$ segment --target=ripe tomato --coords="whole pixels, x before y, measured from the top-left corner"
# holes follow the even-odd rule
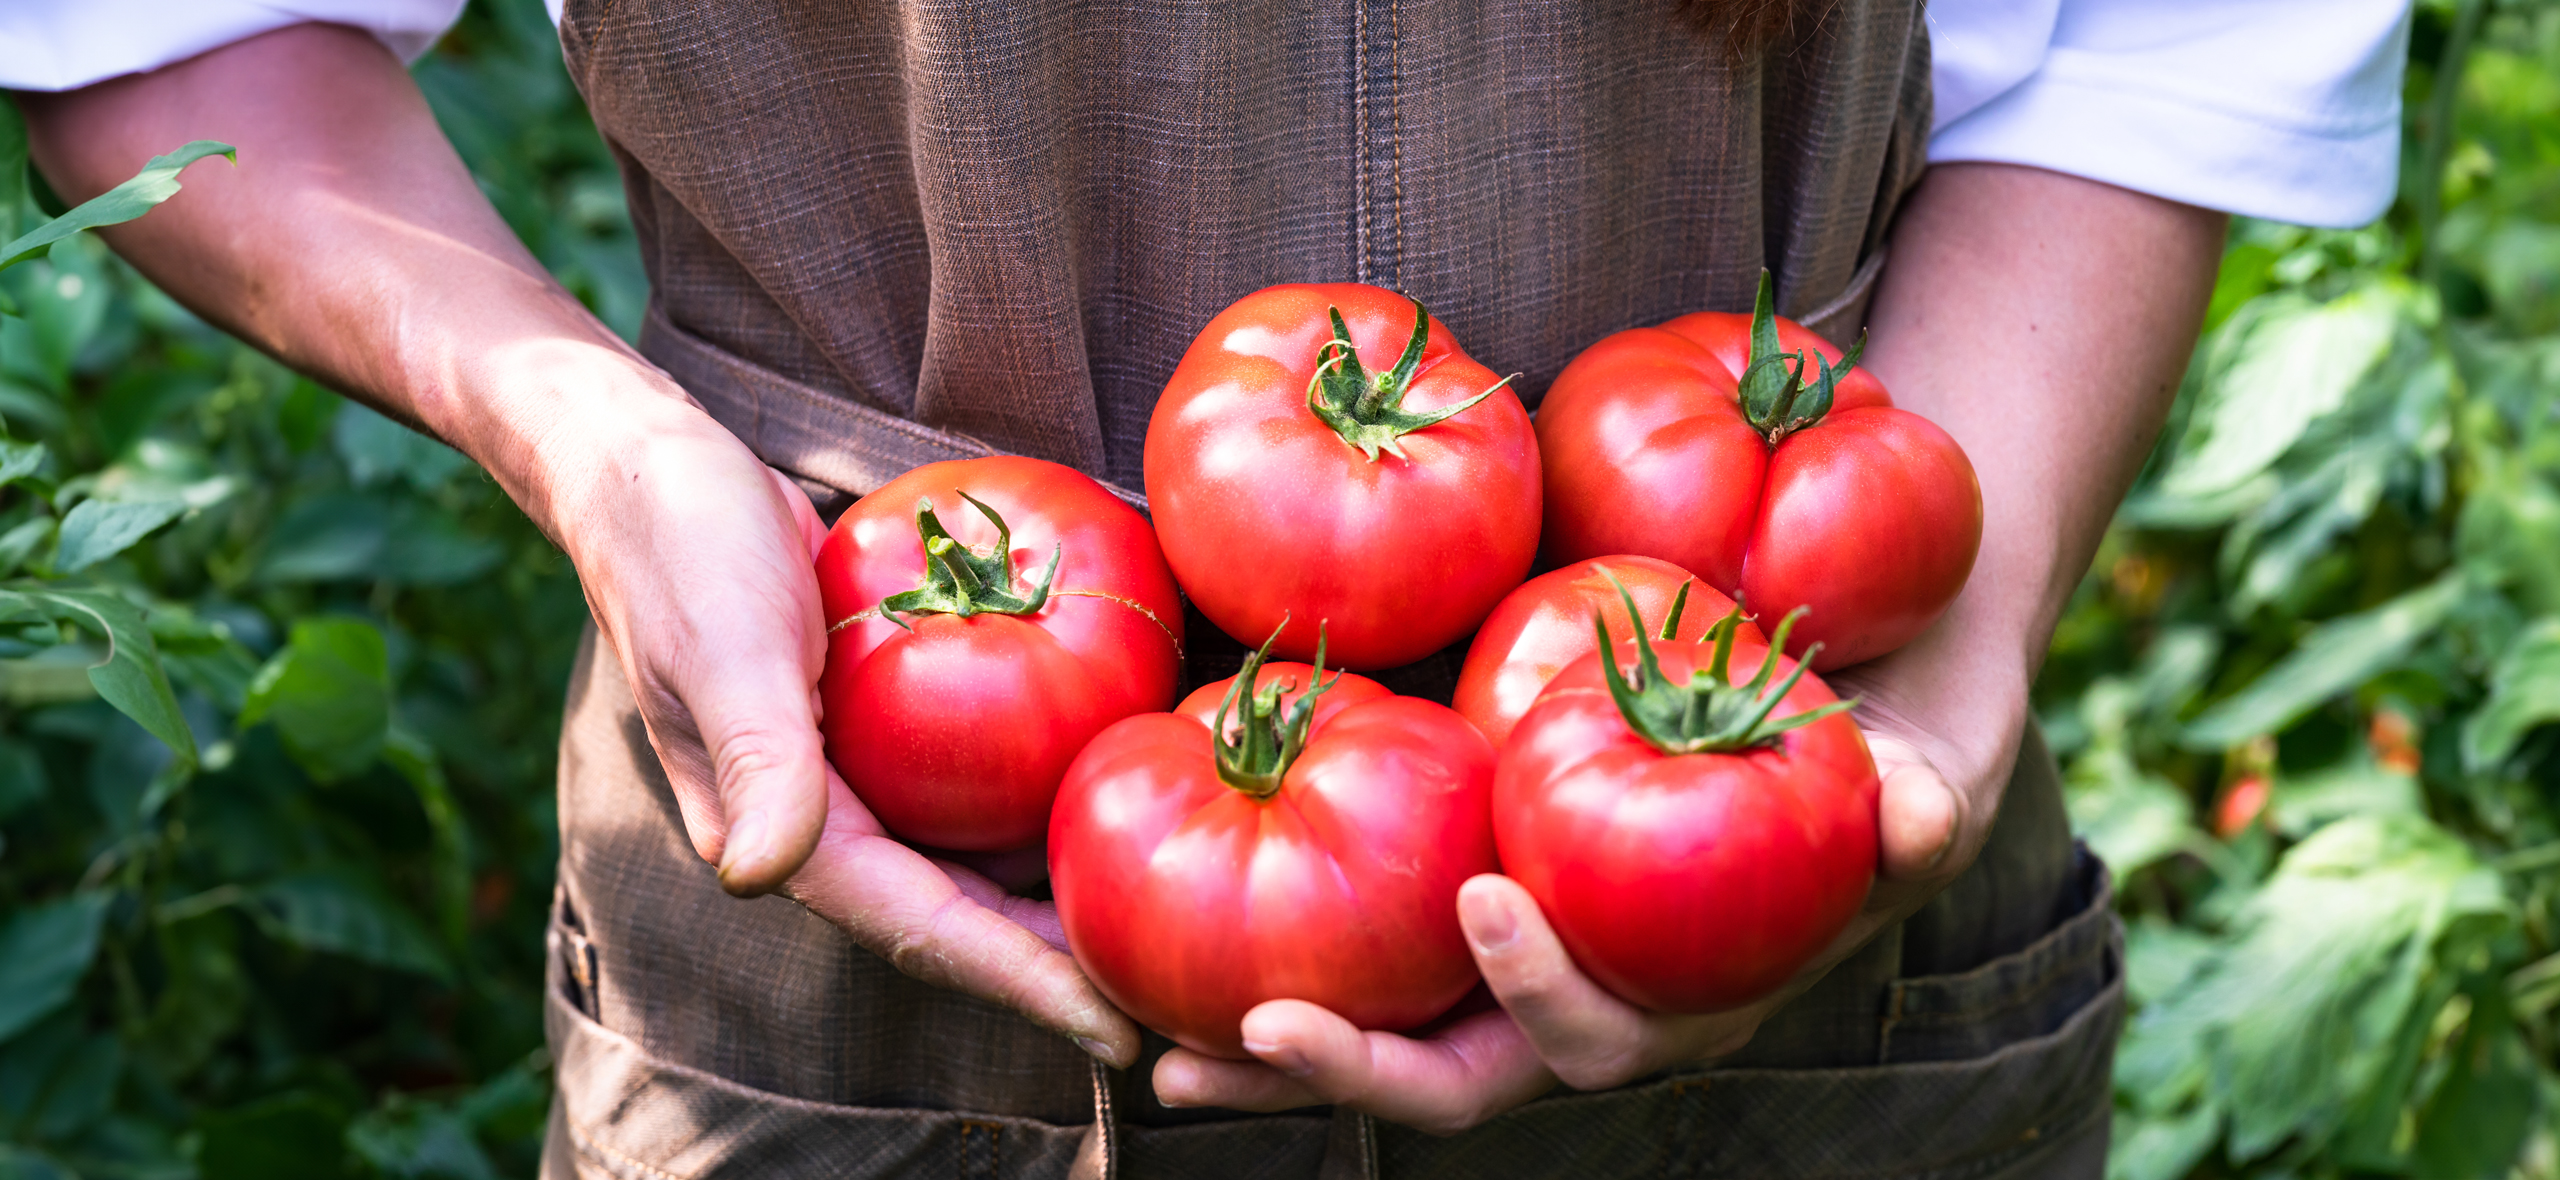
[[[1619,554],[1578,563],[1529,579],[1502,600],[1477,631],[1457,681],[1452,705],[1500,750],[1517,722],[1560,670],[1599,649],[1591,618],[1618,602],[1618,586],[1629,591],[1644,616],[1667,619],[1659,639],[1696,638],[1735,605],[1723,593],[1696,585],[1692,574],[1663,560]],[[1766,644],[1756,625],[1741,623],[1741,635],[1752,642]]]
[[[1177,592],[1145,519],[1094,481],[1066,466],[1028,458],[994,457],[927,464],[899,477],[852,505],[834,525],[815,560],[830,636],[820,686],[826,754],[847,783],[889,831],[917,843],[953,850],[994,851],[1025,847],[1040,840],[1059,780],[1078,751],[1112,721],[1166,706],[1176,685],[1182,612]]]
[[[1535,556],[1540,508],[1538,441],[1518,398],[1410,299],[1382,289],[1355,284],[1277,286],[1249,295],[1216,316],[1195,340],[1156,405],[1144,444],[1145,487],[1159,535],[1175,575],[1204,616],[1246,644],[1290,622],[1273,649],[1288,659],[1307,659],[1324,624],[1332,653],[1345,668],[1376,669],[1411,663],[1466,635],[1527,572]]]
[[[1711,1012],[1748,1004],[1782,985],[1837,936],[1863,905],[1876,867],[1878,778],[1862,736],[1828,688],[1793,661],[1733,635],[1738,612],[1716,627],[1712,641],[1667,644],[1657,653],[1639,622],[1633,639],[1594,653],[1562,672],[1517,727],[1503,754],[1494,792],[1495,832],[1504,869],[1532,895],[1581,970],[1629,1002],[1664,1012]],[[1729,684],[1729,660],[1759,671],[1748,683]],[[1775,630],[1783,646],[1793,615]]]
[[[1179,713],[1133,716],[1102,732],[1070,768],[1052,816],[1047,850],[1056,904],[1074,958],[1107,998],[1137,1020],[1200,1052],[1243,1061],[1240,1021],[1258,1003],[1287,997],[1317,1003],[1364,1029],[1402,1030],[1427,1022],[1453,1006],[1479,978],[1455,916],[1459,884],[1496,866],[1489,810],[1494,753],[1470,725],[1447,708],[1342,673],[1311,695],[1322,665],[1264,664],[1268,643],[1235,679],[1196,691]]]
[[[1881,384],[1857,369],[1812,333],[1770,314],[1766,273],[1753,316],[1698,314],[1604,338],[1576,358],[1550,387],[1536,423],[1545,466],[1545,552],[1554,565],[1608,553],[1642,553],[1691,569],[1765,618],[1808,607],[1791,652],[1825,645],[1815,669],[1826,671],[1882,655],[1918,636],[1960,593],[1978,550],[1982,517],[1979,484],[1961,446],[1928,420],[1893,407]]]

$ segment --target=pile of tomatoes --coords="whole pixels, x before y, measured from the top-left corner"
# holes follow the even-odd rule
[[[1144,448],[1148,518],[1070,467],[1014,456],[930,464],[898,477],[845,512],[816,559],[831,634],[821,692],[828,757],[889,830],[927,848],[994,853],[1046,844],[1050,878],[1072,954],[1105,995],[1137,1019],[1198,1051],[1240,1059],[1243,1014],[1272,998],[1313,1001],[1366,1029],[1405,1030],[1440,1017],[1478,981],[1455,915],[1458,887],[1473,874],[1506,872],[1530,891],[1583,971],[1632,1003],[1678,1013],[1730,1009],[1775,990],[1847,925],[1868,892],[1876,861],[1876,771],[1859,731],[1817,673],[1886,653],[1923,631],[1963,588],[1981,532],[1979,487],[1960,447],[1825,340],[1770,313],[1766,275],[1752,315],[1701,313],[1597,341],[1553,382],[1537,418],[1415,301],[1361,284],[1290,285],[1248,295],[1203,328],[1156,405]],[[1186,600],[1217,629],[1257,648],[1236,676],[1177,697]],[[1398,695],[1359,673],[1412,663],[1473,635],[1451,704]]]

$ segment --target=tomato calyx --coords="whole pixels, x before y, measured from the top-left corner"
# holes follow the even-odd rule
[[[1863,352],[1865,336],[1846,352],[1836,370],[1819,351],[1785,352],[1780,349],[1774,315],[1770,272],[1762,269],[1753,310],[1749,358],[1738,383],[1745,419],[1773,447],[1790,433],[1817,425],[1832,407],[1837,385],[1856,365]],[[1809,385],[1802,380],[1808,354],[1819,367],[1816,379]]]
[[[1377,462],[1381,451],[1409,460],[1399,441],[1405,435],[1445,421],[1477,405],[1519,376],[1515,373],[1465,401],[1435,411],[1419,413],[1404,410],[1401,405],[1417,372],[1427,339],[1430,317],[1419,301],[1413,301],[1416,317],[1414,330],[1395,366],[1386,373],[1371,374],[1362,366],[1338,306],[1327,308],[1335,335],[1317,348],[1318,368],[1307,389],[1307,407],[1349,445],[1362,451],[1369,462]]]
[[[1629,729],[1666,755],[1728,752],[1776,745],[1782,734],[1852,708],[1856,700],[1838,701],[1773,720],[1770,715],[1808,670],[1819,644],[1814,645],[1783,681],[1769,686],[1793,623],[1807,612],[1803,606],[1789,612],[1777,626],[1760,669],[1747,684],[1731,684],[1728,663],[1743,613],[1738,603],[1707,632],[1713,645],[1709,667],[1693,671],[1686,683],[1674,683],[1663,673],[1631,593],[1610,573],[1625,605],[1638,649],[1638,665],[1631,679],[1617,665],[1614,642],[1604,617],[1595,610],[1603,673],[1610,693]],[[1665,640],[1671,639],[1686,592],[1686,584],[1661,632]]]
[[[1329,681],[1323,677],[1324,640],[1321,628],[1310,688],[1284,710],[1279,701],[1296,684],[1277,680],[1267,685],[1257,685],[1258,676],[1274,642],[1287,625],[1286,618],[1261,647],[1246,658],[1213,719],[1213,747],[1220,781],[1259,800],[1278,792],[1283,778],[1306,744],[1318,698],[1342,679],[1340,671]],[[1241,702],[1243,708],[1234,738],[1229,737],[1228,718]]]
[[[983,555],[956,541],[941,524],[928,497],[918,499],[915,522],[926,556],[925,580],[919,586],[884,599],[878,608],[880,615],[905,628],[899,614],[947,613],[965,618],[980,614],[1030,615],[1038,612],[1047,603],[1064,548],[1057,545],[1045,571],[1027,593],[1017,591],[1018,580],[1011,553],[1009,528],[995,509],[962,491],[956,492],[997,528],[997,542]]]

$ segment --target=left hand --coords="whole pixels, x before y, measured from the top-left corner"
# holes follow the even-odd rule
[[[1648,1012],[1617,998],[1578,970],[1526,890],[1500,874],[1475,876],[1459,892],[1459,919],[1498,1008],[1460,1017],[1421,1037],[1361,1030],[1318,1005],[1296,1000],[1267,1001],[1246,1014],[1242,1038],[1259,1063],[1223,1061],[1178,1048],[1161,1059],[1153,1074],[1159,1098],[1168,1105],[1274,1111],[1330,1102],[1436,1134],[1453,1134],[1545,1093],[1559,1081],[1584,1091],[1613,1087],[1677,1064],[1713,1060],[1741,1050],[1764,1020],[1886,927],[1907,917],[1954,879],[1978,854],[2009,773],[2024,717],[2024,682],[1986,694],[1947,684],[1929,636],[1908,649],[1832,677],[1842,695],[1862,697],[1857,714],[1879,772],[1879,871],[1865,908],[1827,949],[1779,991],[1742,1009],[1698,1016]]]

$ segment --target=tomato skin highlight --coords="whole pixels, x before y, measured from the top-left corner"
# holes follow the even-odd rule
[[[1836,937],[1863,905],[1876,870],[1878,779],[1863,737],[1847,715],[1835,715],[1780,735],[1776,748],[1668,756],[1630,730],[1605,687],[1597,651],[1564,671],[1522,720],[1505,748],[1494,788],[1494,828],[1504,871],[1531,893],[1580,969],[1617,995],[1649,1010],[1689,1013],[1722,1011],[1748,1004],[1781,986]],[[1705,644],[1656,644],[1665,675],[1677,683],[1708,658]],[[1787,694],[1778,716],[1814,709],[1837,699],[1817,678],[1808,675]],[[1736,642],[1732,656],[1734,680],[1746,679],[1768,649],[1760,642]],[[1635,666],[1634,646],[1621,640],[1614,654],[1622,668]],[[1774,680],[1782,682],[1793,661],[1782,661]]]
[[[1244,1061],[1240,1021],[1258,1003],[1288,997],[1320,1004],[1364,1029],[1404,1030],[1429,1022],[1458,1002],[1479,978],[1456,918],[1456,890],[1468,877],[1496,869],[1490,810],[1494,753],[1470,725],[1446,708],[1348,676],[1319,700],[1307,744],[1272,796],[1259,800],[1220,781],[1200,703],[1213,715],[1225,684],[1196,691],[1182,713],[1137,715],[1110,726],[1078,756],[1059,792],[1048,835],[1050,869],[1059,915],[1076,961],[1108,999],[1137,1020],[1202,1053]],[[1295,675],[1303,692],[1304,665],[1271,664],[1264,677]]]
[[[1288,620],[1273,655],[1300,662],[1313,656],[1320,623],[1328,634],[1328,664],[1371,670],[1411,663],[1465,636],[1531,568],[1541,519],[1538,439],[1520,402],[1507,386],[1455,417],[1403,436],[1404,459],[1387,453],[1372,461],[1316,416],[1306,404],[1319,350],[1334,335],[1326,309],[1339,307],[1363,364],[1380,373],[1392,367],[1414,329],[1415,305],[1399,294],[1357,283],[1275,286],[1247,296],[1212,319],[1191,345],[1154,409],[1144,449],[1145,487],[1159,536],[1176,577],[1206,618],[1243,643],[1257,644]],[[1466,355],[1435,319],[1404,407],[1425,412],[1464,402],[1501,379]]]
[[[1982,512],[1978,480],[1960,446],[1938,426],[1895,406],[1875,376],[1855,368],[1839,381],[1829,414],[1769,445],[1743,415],[1736,381],[1749,354],[1749,315],[1697,312],[1652,329],[1637,328],[1603,339],[1575,359],[1550,387],[1537,420],[1544,469],[1544,557],[1553,566],[1608,554],[1641,553],[1690,569],[1767,621],[1801,605],[1812,608],[1788,644],[1795,656],[1822,642],[1812,667],[1826,672],[1882,655],[1918,637],[1961,592],[1979,548]],[[1774,321],[1782,348],[1840,358],[1839,351],[1791,320]]]
[[[819,689],[826,756],[888,830],[914,843],[962,851],[1005,851],[1040,841],[1057,784],[1079,749],[1114,720],[1166,706],[1177,686],[1180,600],[1145,519],[1088,477],[1055,462],[1006,456],[928,464],[902,475],[846,509],[815,558],[822,599],[831,630]],[[1029,615],[921,613],[905,617],[905,628],[877,613],[882,600],[923,582],[926,559],[914,517],[918,499],[928,500],[954,540],[980,550],[995,543],[996,528],[956,492],[960,490],[996,509],[1009,527],[1019,581],[1035,582],[1054,551],[1061,555],[1050,598]]]
[[[1560,671],[1599,648],[1592,615],[1617,616],[1612,626],[1621,633],[1626,626],[1613,576],[1632,594],[1644,619],[1661,620],[1685,582],[1691,586],[1675,638],[1697,639],[1734,605],[1731,599],[1670,562],[1623,553],[1579,562],[1529,579],[1502,600],[1477,631],[1458,678],[1451,706],[1476,726],[1499,752],[1517,723]],[[1765,647],[1766,641],[1756,624],[1741,622],[1740,637]]]

